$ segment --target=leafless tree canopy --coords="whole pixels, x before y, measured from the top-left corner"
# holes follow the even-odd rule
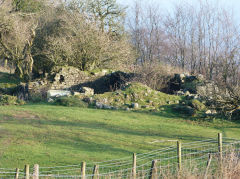
[[[204,74],[209,79],[217,79],[229,84],[238,84],[239,68],[239,27],[233,19],[233,14],[229,13],[225,8],[217,4],[212,4],[205,1],[199,1],[199,3],[193,7],[185,2],[181,4],[176,5],[172,13],[167,14],[162,13],[153,5],[142,5],[137,0],[132,12],[134,12],[129,21],[129,26],[132,36],[132,40],[138,53],[137,61],[141,63],[150,62],[163,62],[180,67],[185,71],[189,71],[194,74],[199,73]]]

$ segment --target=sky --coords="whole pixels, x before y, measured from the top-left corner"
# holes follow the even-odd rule
[[[160,9],[161,9],[164,11],[171,12],[171,8],[172,10],[174,6],[174,4],[178,3],[177,4],[182,2],[186,2],[193,5],[198,3],[197,2],[201,0],[138,0],[136,1],[141,1],[145,3],[151,1],[155,4],[158,5],[159,5]],[[239,21],[238,24],[240,23],[240,0],[208,0],[214,3],[219,2],[222,6],[226,8],[230,11],[233,11],[235,18],[236,21]],[[117,0],[119,3],[125,6],[131,7],[135,1],[136,0]]]

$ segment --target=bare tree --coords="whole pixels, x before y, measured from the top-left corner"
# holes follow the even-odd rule
[[[158,8],[159,7],[154,7],[150,5],[145,5],[143,10],[141,2],[136,1],[133,9],[134,15],[133,13],[133,18],[130,18],[128,25],[129,28],[132,36],[132,41],[136,49],[137,55],[138,53],[137,62],[143,63],[141,64],[152,62],[150,63],[160,62],[163,60],[163,56],[165,45],[165,35],[162,28],[162,21],[160,12]]]

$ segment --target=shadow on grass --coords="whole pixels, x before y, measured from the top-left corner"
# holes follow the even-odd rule
[[[78,128],[82,128],[94,130],[100,130],[106,132],[104,133],[108,133],[116,135],[121,135],[152,137],[162,137],[175,140],[178,139],[187,140],[191,141],[200,140],[206,139],[206,138],[193,135],[188,135],[173,133],[166,133],[166,131],[164,131],[153,129],[155,130],[148,129],[143,128],[135,130],[127,126],[126,127],[122,127],[118,125],[110,124],[107,123],[103,121],[104,122],[98,121],[87,121],[83,119],[79,120],[68,121],[66,120],[55,120],[57,119],[50,120],[46,118],[36,119],[27,118],[23,120],[12,119],[10,115],[8,118],[5,118],[1,120],[2,123],[6,123],[23,124],[33,126],[33,127],[44,128],[48,126],[65,127],[69,129],[74,128],[74,129]],[[152,113],[154,114],[149,113],[152,115],[156,115],[162,117],[166,116],[170,118],[174,117],[172,116],[167,116],[167,114]],[[174,116],[176,118],[179,116],[176,113]],[[59,136],[63,135],[60,131]],[[95,137],[101,137],[96,135]],[[137,112],[140,113],[144,113],[142,112]]]

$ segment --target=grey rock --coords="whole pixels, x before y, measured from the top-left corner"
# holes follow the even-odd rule
[[[71,91],[65,90],[51,90],[47,91],[47,98],[61,97],[64,96],[71,96]]]
[[[211,110],[208,110],[204,113],[208,115],[212,114],[212,111]]]
[[[103,104],[99,102],[95,102],[97,103],[95,104],[98,109],[103,109]]]
[[[94,95],[94,89],[87,87],[82,87],[80,91],[82,93],[83,93],[88,96]]]
[[[48,101],[50,103],[54,102],[55,101],[51,98],[49,98]]]
[[[81,93],[79,92],[73,92],[73,95],[76,96],[81,96]]]
[[[104,104],[103,104],[102,108],[105,109],[112,109],[112,106],[111,106]]]
[[[179,100],[175,100],[174,102],[175,104],[179,104],[180,103]]]
[[[132,103],[131,107],[134,109],[138,109],[139,108],[139,104],[137,103]]]
[[[189,91],[187,91],[183,94],[186,96],[190,96],[191,95]]]
[[[176,95],[181,96],[185,95],[183,94],[185,93],[181,90],[179,91],[178,92],[177,90]]]

